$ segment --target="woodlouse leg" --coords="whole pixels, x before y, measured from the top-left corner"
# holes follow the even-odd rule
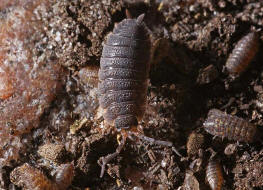
[[[148,137],[144,135],[134,132],[129,132],[131,133],[140,139],[144,141],[148,142],[153,145],[153,144],[162,146],[171,147],[173,152],[175,152],[179,157],[183,157],[182,156],[178,151],[173,145],[172,142],[168,141],[164,141],[153,139],[155,138]]]
[[[212,137],[212,140],[214,140],[219,136],[216,135]],[[222,140],[223,140],[223,139],[222,138]]]
[[[218,152],[215,152],[212,148],[208,148],[206,151],[210,152],[211,156],[210,154],[210,159],[214,158],[217,153]]]
[[[132,19],[132,16],[129,10],[127,9],[125,10],[126,18],[131,19]]]
[[[102,157],[98,160],[98,164],[102,167],[101,168],[100,178],[102,178],[104,174],[106,165],[107,164],[112,160],[119,155],[124,146],[126,141],[126,138],[123,134],[122,138],[122,142],[121,140],[120,143],[115,152],[104,157]]]

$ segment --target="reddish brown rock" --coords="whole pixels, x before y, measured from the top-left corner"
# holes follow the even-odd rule
[[[59,190],[57,186],[49,179],[46,177],[44,173],[37,169],[33,167],[28,164],[25,164],[21,166],[12,171],[11,176],[11,181],[18,186],[22,187],[25,189],[43,190],[44,189],[55,190]]]
[[[21,141],[22,134],[28,133],[33,128],[38,126],[40,117],[46,108],[48,108],[51,102],[55,97],[59,88],[61,87],[61,82],[62,70],[51,50],[48,49],[48,43],[42,22],[41,11],[45,10],[49,5],[46,1],[40,0],[35,1],[31,0],[26,2],[12,1],[9,3],[0,3],[0,11],[2,15],[0,22],[0,111],[0,165],[8,164],[10,160],[17,160],[21,149],[24,146]]]
[[[41,171],[39,169],[35,168],[30,165],[26,163],[16,168],[11,172],[10,176],[11,182],[20,187],[23,187],[23,189],[46,190],[65,190],[71,183],[73,179],[74,173],[74,168],[73,164],[63,164],[56,169],[56,175],[53,180],[47,178],[45,174]]]

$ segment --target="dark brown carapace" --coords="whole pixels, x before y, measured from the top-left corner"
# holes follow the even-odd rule
[[[100,107],[104,109],[103,115],[105,120],[109,125],[114,126],[118,129],[129,128],[138,124],[138,120],[143,116],[146,103],[146,95],[148,86],[147,81],[149,71],[149,67],[151,43],[149,37],[148,32],[145,25],[142,21],[144,15],[140,15],[137,19],[126,19],[119,23],[108,37],[106,42],[103,47],[102,57],[100,63],[99,78],[100,82],[99,85],[100,99],[99,97]]]
[[[230,140],[233,140],[247,142],[249,143],[252,142],[257,139],[256,138],[257,127],[256,126],[241,118],[227,114],[217,109],[213,109],[209,111],[208,116],[206,120],[203,124],[204,127],[207,132],[213,135],[221,137],[226,137]]]
[[[229,57],[226,63],[226,67],[228,72],[233,75],[238,75],[245,71],[251,61],[257,52],[258,51],[259,43],[259,37],[257,33],[255,32],[251,32],[242,38],[236,45]]]
[[[206,170],[206,181],[207,181],[209,185],[212,190],[221,190],[222,188],[223,182],[223,178],[222,169],[220,164],[218,160],[210,160],[208,163]]]

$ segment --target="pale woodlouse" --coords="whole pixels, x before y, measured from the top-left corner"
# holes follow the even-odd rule
[[[221,137],[226,137],[230,140],[233,140],[247,142],[249,143],[255,141],[257,138],[256,134],[257,130],[256,126],[241,118],[227,114],[217,109],[211,109],[209,112],[206,120],[203,124],[204,127],[207,132],[213,135]]]
[[[150,36],[147,28],[143,21],[144,17],[144,13],[135,19],[132,19],[130,14],[127,10],[126,12],[128,19],[125,19],[115,26],[112,33],[107,36],[107,40],[103,47],[102,56],[100,62],[99,79],[100,81],[98,87],[100,95],[99,100],[100,106],[103,110],[103,115],[106,125],[115,126],[115,128],[122,133],[122,140],[115,152],[99,159],[98,163],[102,166],[100,177],[102,177],[107,163],[118,155],[124,146],[127,136],[134,135],[144,141],[148,141],[152,144],[156,144],[171,147],[174,152],[180,156],[181,156],[169,141],[162,141],[147,137],[142,134],[136,129],[138,124],[145,112],[147,94],[149,70],[151,58],[151,45]]]
[[[245,71],[249,65],[249,64],[257,52],[258,51],[259,43],[259,36],[257,32],[251,32],[239,40],[239,41],[234,48],[228,59],[227,58],[226,67],[227,71],[232,75],[238,75]]]
[[[222,169],[220,164],[218,160],[215,160],[213,159],[209,161],[206,170],[206,181],[207,181],[209,185],[212,190],[221,190],[222,188],[223,182],[223,178]]]

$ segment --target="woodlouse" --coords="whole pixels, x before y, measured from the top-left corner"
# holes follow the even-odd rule
[[[210,160],[208,163],[206,170],[206,179],[208,183],[212,190],[221,190],[223,183],[223,176],[221,166],[218,160]]]
[[[259,37],[258,33],[254,32],[250,32],[239,41],[236,45],[229,57],[226,63],[226,68],[229,73],[233,75],[238,75],[245,71],[251,61],[257,52],[258,51],[259,43]]]
[[[137,125],[138,121],[142,116],[145,110],[148,72],[149,69],[150,53],[151,44],[147,30],[142,20],[145,15],[141,15],[136,19],[126,19],[119,23],[108,37],[103,49],[102,56],[100,63],[99,78],[100,81],[99,88],[101,95],[99,99],[101,108],[104,109],[103,115],[105,120],[109,125],[114,125],[117,129],[125,128],[129,128]]]
[[[208,116],[206,120],[203,124],[204,127],[207,132],[213,135],[221,137],[226,137],[230,140],[233,140],[247,142],[252,142],[257,139],[256,138],[257,127],[256,126],[241,118],[227,114],[217,109],[211,109],[208,114]]]
[[[122,135],[122,140],[115,152],[99,159],[98,163],[102,166],[100,177],[102,177],[107,163],[118,155],[124,146],[128,135],[134,135],[142,140],[150,142],[152,144],[156,144],[164,146],[172,147],[172,150],[181,156],[169,141],[162,141],[147,137],[140,133],[136,129],[138,122],[142,117],[145,111],[147,94],[149,69],[151,57],[151,43],[149,34],[146,26],[143,21],[144,13],[135,19],[131,19],[130,13],[126,10],[127,19],[125,19],[115,26],[113,32],[108,35],[107,40],[103,47],[102,56],[100,62],[99,79],[100,81],[98,87],[100,95],[99,100],[100,106],[103,110],[103,116],[107,125],[114,126]]]

